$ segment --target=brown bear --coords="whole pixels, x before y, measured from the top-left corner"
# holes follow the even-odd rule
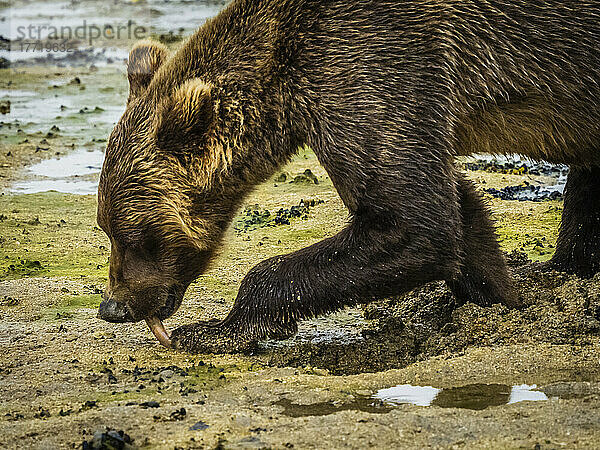
[[[600,1],[444,0],[235,0],[170,56],[163,46],[144,41],[133,48],[128,63],[130,91],[126,110],[110,135],[99,187],[98,222],[111,239],[110,277],[98,317],[115,322],[146,320],[162,343],[194,351],[225,351],[243,349],[262,338],[289,336],[299,320],[406,291],[433,280],[446,280],[459,302],[518,304],[484,201],[455,166],[455,157],[476,152],[499,154],[517,153],[536,159],[571,165],[557,250],[548,267],[590,276],[600,269]],[[160,322],[175,313],[190,282],[204,271],[241,202],[256,184],[264,181],[290,159],[301,145],[311,146],[351,214],[351,222],[336,235],[301,250],[260,262],[244,279],[230,314],[223,320],[180,327],[169,337]]]

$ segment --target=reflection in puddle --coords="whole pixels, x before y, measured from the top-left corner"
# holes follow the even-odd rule
[[[529,386],[527,385],[518,385],[512,387],[511,393],[508,404],[518,403],[524,401],[542,401],[549,400],[547,396],[543,391],[531,390],[536,388],[536,385]]]
[[[24,180],[16,183],[11,187],[11,191],[17,193],[34,193],[52,190],[65,193],[84,194],[96,194],[98,184],[95,177],[101,170],[104,154],[100,150],[90,151],[80,150],[63,157],[45,160],[29,167],[28,174],[32,176],[32,180]]]
[[[433,406],[444,408],[458,408],[476,410],[482,410],[490,407],[511,404],[526,401],[544,401],[549,399],[544,392],[536,390],[537,385],[518,385],[510,386],[498,384],[474,384],[455,388],[441,389],[430,386],[415,386],[406,384],[380,390],[372,396],[353,396],[351,401],[342,403],[330,402],[322,402],[310,404],[301,404],[293,403],[289,399],[283,398],[272,404],[284,408],[282,414],[291,417],[321,416],[349,410],[380,414],[389,412],[395,407],[406,404],[426,407]]]
[[[420,406],[436,406],[446,408],[459,408],[481,410],[489,407],[515,403],[523,401],[538,401],[549,400],[545,393],[535,390],[537,385],[521,385],[509,386],[498,384],[474,384],[466,386],[446,389],[439,389],[428,386],[401,385],[381,390],[374,395],[375,398],[392,405],[409,404]]]
[[[379,390],[373,397],[394,405],[407,403],[419,406],[430,406],[433,401],[442,390],[429,386],[400,385],[390,388]]]

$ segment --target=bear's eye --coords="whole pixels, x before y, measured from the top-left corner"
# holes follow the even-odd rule
[[[160,251],[161,247],[159,240],[154,237],[150,236],[146,236],[143,240],[141,244],[141,250],[145,256],[152,260],[156,261],[160,255]]]

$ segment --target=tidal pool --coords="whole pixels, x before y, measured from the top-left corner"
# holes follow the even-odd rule
[[[94,194],[97,190],[97,177],[101,170],[104,156],[103,152],[99,150],[90,151],[84,150],[79,150],[61,157],[44,160],[27,168],[27,179],[14,183],[10,191],[16,193],[33,193],[49,191],[56,191],[65,193],[84,194]]]
[[[395,408],[405,404],[423,407],[457,408],[475,410],[482,410],[489,407],[507,405],[527,401],[545,401],[550,400],[545,392],[532,385],[474,384],[454,388],[442,389],[431,386],[420,386],[405,384],[383,389],[370,396],[366,395],[355,395],[351,401],[342,403],[330,402],[321,402],[309,404],[300,404],[294,403],[284,397],[272,404],[283,407],[282,414],[291,417],[324,416],[342,411],[351,410],[379,414],[385,414]]]

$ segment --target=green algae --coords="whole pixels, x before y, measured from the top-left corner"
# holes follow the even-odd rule
[[[0,198],[0,232],[2,247],[0,251],[0,280],[20,278],[30,276],[56,276],[103,278],[107,276],[107,264],[109,252],[109,245],[107,237],[95,224],[95,196],[84,196],[47,192],[48,193],[15,195],[4,194]]]
[[[58,305],[53,306],[43,309],[40,320],[51,321],[59,321],[71,320],[76,317],[81,316],[81,309],[96,309],[99,305],[102,299],[100,294],[85,294],[83,295],[65,295],[62,300]]]
[[[535,261],[546,261],[553,255],[556,243],[562,211],[562,202],[556,201],[549,201],[541,203],[510,201],[499,201],[494,203],[494,211],[500,243],[504,251],[509,252],[516,250],[524,253],[531,259]]]

